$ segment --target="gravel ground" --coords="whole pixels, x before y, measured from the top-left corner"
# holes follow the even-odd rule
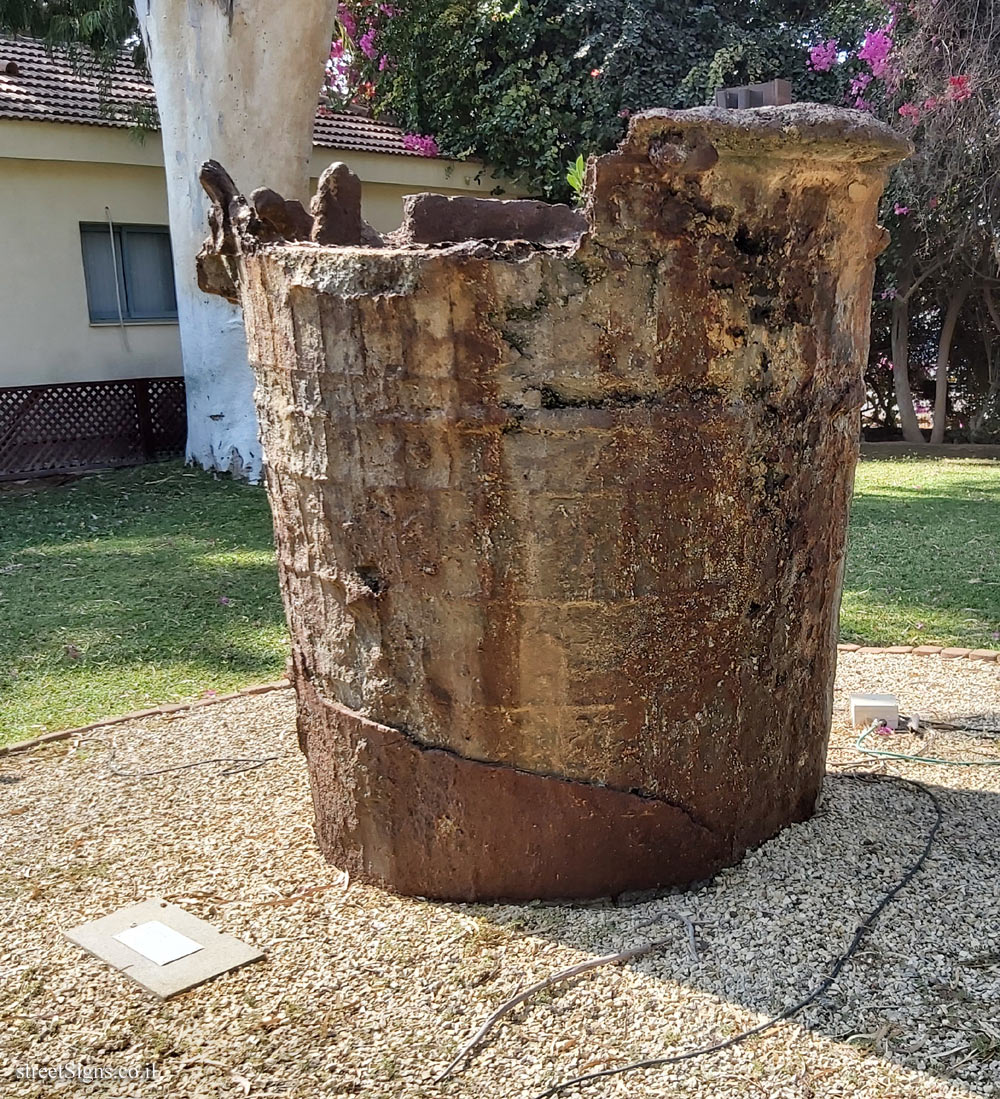
[[[1000,667],[931,657],[842,654],[829,778],[818,816],[787,831],[699,890],[582,905],[460,906],[400,898],[343,881],[314,850],[306,772],[294,743],[292,692],[282,691],[102,730],[80,743],[66,742],[0,761],[0,1079],[10,1096],[86,1095],[459,1097],[527,1099],[562,1077],[720,1040],[797,1000],[827,972],[862,917],[918,856],[933,814],[921,793],[887,780],[862,780],[837,772],[858,760],[845,719],[848,690],[894,690],[905,713],[982,716],[1000,725]],[[831,991],[801,1017],[739,1047],[680,1065],[606,1080],[566,1095],[888,1099],[1000,1095],[1000,769],[891,765],[935,788],[946,820],[926,868],[896,900]],[[163,896],[266,950],[268,958],[163,1004],[63,938],[59,930],[150,896]],[[665,947],[623,966],[605,967],[541,995],[505,1020],[466,1071],[439,1086],[430,1082],[487,1014],[526,985],[594,955],[665,937]],[[17,1068],[61,1064],[156,1070],[155,1081],[130,1084],[19,1081]],[[111,775],[108,767],[113,734],[119,770],[147,770],[218,755],[280,757],[257,770],[226,776],[217,764],[138,780]],[[960,738],[941,736],[934,751],[966,751]],[[681,912],[695,923],[698,961],[692,956]]]

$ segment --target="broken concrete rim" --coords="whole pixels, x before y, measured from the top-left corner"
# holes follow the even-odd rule
[[[361,216],[361,181],[344,163],[332,163],[322,174],[309,210],[263,187],[244,199],[222,165],[210,160],[201,167],[201,182],[214,203],[210,219],[212,233],[197,260],[201,289],[238,301],[238,271],[232,260],[239,254],[265,244],[301,242],[340,247],[419,247],[455,245],[464,242],[522,242],[541,248],[576,249],[588,235],[601,235],[600,177],[619,176],[623,162],[655,169],[664,183],[672,177],[692,179],[719,168],[720,160],[744,159],[828,162],[842,171],[851,167],[881,173],[913,152],[909,140],[864,112],[807,104],[744,110],[703,107],[684,111],[653,109],[633,115],[625,138],[613,153],[589,159],[583,210],[527,199],[507,200],[425,193],[405,196],[402,224],[384,239]]]
[[[672,139],[680,146],[691,150],[710,143],[719,156],[753,156],[824,160],[889,167],[910,155],[914,149],[909,140],[866,112],[811,104],[801,103],[783,106],[736,110],[708,106],[681,111],[653,109],[638,113],[631,119],[626,137],[613,155],[649,155],[659,142]]]

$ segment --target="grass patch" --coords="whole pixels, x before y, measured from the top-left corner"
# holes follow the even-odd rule
[[[22,496],[0,496],[0,744],[145,707],[276,678],[282,673],[289,645],[277,585],[270,517],[264,490],[173,463],[86,477],[65,486]],[[1000,462],[962,459],[895,458],[863,461],[858,470],[841,619],[842,639],[870,644],[931,643],[1000,648]]]
[[[924,643],[1000,649],[1000,462],[983,459],[899,458],[863,460],[859,465],[850,522],[848,556],[841,613],[841,640],[876,645]]]
[[[270,515],[264,490],[172,463],[89,476],[63,486],[26,495],[0,494],[0,744],[154,705],[277,678],[283,673],[288,646],[276,575]]]

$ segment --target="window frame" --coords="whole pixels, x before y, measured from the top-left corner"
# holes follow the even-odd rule
[[[109,231],[108,222],[80,221],[79,226],[82,265],[89,322],[92,327],[128,325],[177,324],[176,289],[173,283],[172,248],[169,225],[117,222],[110,223],[115,237],[115,278],[121,273],[121,287],[123,294],[121,321],[116,314],[112,317],[95,317],[87,277],[84,255],[84,233],[103,233],[106,241]],[[170,248],[171,262],[170,278],[175,302],[173,310],[156,313],[132,314],[128,291],[131,275],[131,265],[127,240],[130,233],[154,234],[166,237]]]

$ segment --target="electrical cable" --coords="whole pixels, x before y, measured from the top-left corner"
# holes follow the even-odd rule
[[[589,1084],[598,1080],[640,1070],[671,1065],[731,1048],[796,1016],[828,990],[858,950],[883,911],[924,866],[943,821],[943,809],[937,796],[925,784],[895,775],[882,775],[863,772],[845,772],[842,777],[851,777],[864,781],[892,780],[919,792],[932,803],[935,817],[920,855],[896,885],[886,894],[858,927],[847,949],[838,956],[829,973],[801,1000],[760,1024],[720,1042],[671,1056],[646,1059],[566,1079],[537,1094],[533,1099],[548,1099],[570,1088]],[[949,766],[1000,766],[1000,760],[946,760],[866,747],[867,738],[880,727],[878,722],[874,722],[857,737],[855,747],[861,754],[881,759]],[[1000,730],[971,728],[966,725],[947,723],[949,731],[959,731],[971,733],[994,733]]]
[[[918,782],[894,775],[882,775],[863,772],[848,772],[841,777],[852,777],[862,781],[894,781],[919,792],[931,803],[935,816],[920,855],[894,887],[886,893],[857,928],[849,945],[836,959],[831,970],[805,997],[764,1022],[720,1042],[671,1056],[651,1058],[568,1078],[535,1095],[532,1099],[548,1099],[570,1088],[589,1084],[607,1078],[645,1069],[667,1066],[729,1049],[794,1017],[825,993],[834,983],[844,968],[856,953],[883,911],[912,880],[925,864],[944,818],[942,807],[938,798],[929,788]]]
[[[150,777],[189,769],[210,764],[226,764],[230,765],[219,773],[224,776],[242,773],[259,768],[280,757],[276,755],[258,758],[250,757],[225,757],[202,759],[183,764],[146,771],[124,771],[114,767],[114,761],[117,751],[117,740],[113,737],[111,745],[111,754],[108,761],[107,768],[110,773],[119,777],[136,778]]]
[[[1000,766],[1000,759],[982,760],[952,760],[866,747],[866,740],[881,727],[876,721],[862,731],[855,742],[855,748],[862,753],[876,758],[919,763],[940,766],[950,766],[973,767],[977,766],[992,767]],[[947,730],[974,733],[993,733],[994,729],[971,729],[966,726],[949,725]]]

